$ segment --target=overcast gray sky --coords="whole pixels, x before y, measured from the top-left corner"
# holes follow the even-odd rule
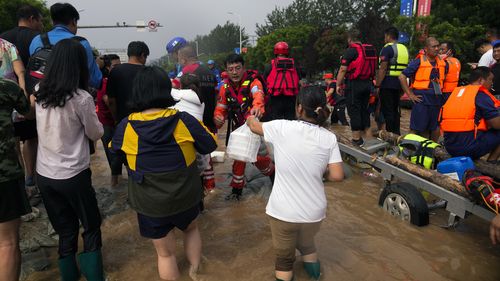
[[[256,23],[263,24],[267,15],[276,7],[284,7],[291,4],[293,0],[179,0],[140,0],[136,1],[128,0],[65,0],[61,1],[47,0],[47,7],[57,2],[67,2],[72,4],[80,13],[79,25],[113,25],[117,22],[135,25],[137,20],[144,20],[147,24],[148,20],[155,20],[163,26],[155,32],[137,32],[135,28],[91,29],[79,29],[78,35],[86,37],[97,49],[110,48],[121,48],[126,49],[128,42],[136,40],[147,42],[151,52],[150,59],[157,59],[166,53],[165,46],[169,39],[175,36],[182,36],[191,41],[197,35],[207,34],[218,24],[222,25],[228,20],[237,24],[239,17],[227,13],[230,11],[241,15],[242,25],[249,35],[254,35]]]

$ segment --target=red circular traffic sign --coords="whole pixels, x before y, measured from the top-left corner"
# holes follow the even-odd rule
[[[150,20],[148,23],[148,27],[151,29],[156,29],[157,27],[157,22],[154,20]]]

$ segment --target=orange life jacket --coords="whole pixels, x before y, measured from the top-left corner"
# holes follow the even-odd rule
[[[444,81],[444,85],[442,91],[444,93],[451,93],[458,85],[461,68],[461,66],[460,62],[457,58],[451,57],[449,57],[445,60],[448,64],[448,72],[445,77]]]
[[[479,90],[480,91],[488,95],[494,103],[496,107],[500,107],[500,102],[485,88],[480,85],[470,85],[462,87],[456,87],[442,108],[439,116],[441,130],[445,132],[467,132],[474,131],[474,135],[476,136],[478,131],[487,131],[488,127],[483,117],[477,124],[475,120],[476,107],[475,100]]]
[[[439,84],[442,89],[445,75],[445,62],[437,57],[436,58],[436,65],[433,67],[425,55],[421,55],[420,58],[420,66],[415,75],[415,78],[413,83],[412,88],[419,90],[428,90],[429,88],[431,73],[434,68],[437,68],[439,72]]]

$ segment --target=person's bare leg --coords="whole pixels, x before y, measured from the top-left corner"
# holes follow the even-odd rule
[[[33,177],[35,169],[36,160],[37,152],[38,138],[35,138],[24,141],[22,150],[25,166],[25,173],[26,177]]]
[[[20,273],[21,257],[21,253],[19,247],[19,235],[20,219],[16,219],[6,222],[0,223],[0,281],[15,281],[19,280]]]
[[[318,258],[317,253],[311,253],[313,254],[303,255],[302,258],[303,262],[317,262],[318,260]]]
[[[440,133],[441,135],[440,131],[439,126],[437,129],[430,132],[430,139],[435,142],[438,142],[439,141]]]
[[[116,187],[118,185],[119,181],[118,175],[112,175],[111,178],[111,185],[112,187]]]
[[[282,280],[287,281],[291,280],[293,277],[293,271],[277,271],[276,269],[275,273],[275,277]]]
[[[22,154],[20,142],[19,138],[16,138],[16,144],[15,148],[18,158],[18,160],[20,164],[23,169],[25,168],[25,166]]]
[[[500,145],[498,146],[491,152],[490,153],[487,159],[487,161],[495,161],[499,160],[500,156]]]
[[[178,279],[180,275],[176,260],[175,252],[176,248],[176,244],[174,230],[171,230],[165,237],[158,239],[153,239],[152,241],[155,247],[157,253],[158,261],[158,269],[161,280],[174,280]]]
[[[361,131],[352,131],[352,139],[355,140],[359,140],[361,137]]]
[[[194,220],[188,227],[184,232],[184,247],[187,259],[190,263],[190,268],[189,272],[190,276],[197,273],[200,264],[201,256],[202,245],[201,236],[197,224],[197,220]]]

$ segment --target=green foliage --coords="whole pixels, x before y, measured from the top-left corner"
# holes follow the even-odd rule
[[[212,29],[208,35],[197,35],[194,41],[198,42],[199,49],[199,53],[203,53],[209,55],[217,53],[229,52],[233,52],[235,48],[239,48],[239,26],[228,21],[222,26],[218,25],[213,29]],[[242,32],[242,45],[245,46],[247,45],[248,37],[243,27]]]
[[[45,29],[48,30],[48,27],[50,27],[50,16],[49,11],[46,6],[44,1],[39,0],[0,0],[0,32],[5,31],[17,26],[17,11],[20,6],[24,4],[29,4],[39,9],[42,13],[44,20],[43,19]]]
[[[314,63],[311,62],[310,58],[315,56],[314,49],[314,43],[317,38],[317,28],[309,25],[297,25],[286,28],[279,29],[268,35],[260,37],[255,48],[251,48],[245,58],[249,68],[254,68],[259,70],[263,70],[266,64],[270,63],[271,59],[274,58],[273,50],[276,43],[282,41],[286,41],[290,47],[290,54],[306,71],[310,71],[314,67]]]
[[[318,58],[317,62],[318,66],[317,69],[322,70],[329,72],[336,72],[336,70],[340,65],[340,54],[345,50],[347,39],[346,33],[348,28],[345,26],[339,26],[334,28],[326,29],[322,32],[317,40],[314,45],[315,51],[317,52]]]

